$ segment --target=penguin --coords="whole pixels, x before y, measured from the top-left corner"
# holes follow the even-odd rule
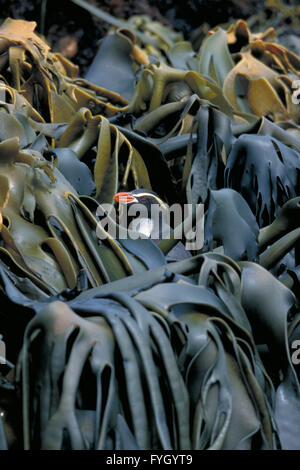
[[[113,200],[119,204],[119,222],[124,216],[125,211],[127,211],[126,216],[123,220],[127,220],[127,227],[139,232],[145,237],[150,238],[157,244],[169,235],[173,228],[165,221],[169,221],[168,213],[170,207],[154,192],[147,189],[136,189],[129,192],[118,192],[113,196]],[[191,255],[185,248],[180,240],[175,247],[168,253],[168,260],[177,260],[191,257]]]

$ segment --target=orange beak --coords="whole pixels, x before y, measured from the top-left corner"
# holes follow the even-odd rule
[[[113,197],[113,200],[119,203],[129,203],[135,201],[135,199],[133,195],[132,196],[130,192],[118,192],[120,193],[116,193]]]

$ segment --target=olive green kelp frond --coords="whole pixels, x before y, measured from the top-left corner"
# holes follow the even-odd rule
[[[293,358],[294,343],[300,339],[299,295],[300,291],[300,110],[294,86],[300,75],[300,58],[279,42],[264,9],[253,19],[211,29],[206,25],[187,42],[182,35],[143,16],[111,22],[116,29],[102,40],[91,67],[83,78],[78,77],[78,67],[59,54],[51,52],[49,44],[35,33],[35,23],[9,19],[0,26],[0,321],[0,340],[7,343],[7,363],[0,373],[0,448],[5,448],[11,418],[2,412],[3,383],[21,398],[22,414],[15,421],[23,430],[23,441],[17,432],[15,447],[30,449],[148,449],[155,450],[299,448],[300,398],[299,369]],[[151,212],[152,204],[166,207],[177,203],[182,211],[189,203],[193,208],[183,222],[170,221],[171,236],[157,240],[133,237],[129,226],[119,225],[122,209],[119,192],[139,202],[138,193],[144,197],[144,207]],[[202,249],[189,250],[184,246],[189,234],[181,229],[196,230],[200,225],[198,216],[201,210],[201,224],[205,220]],[[281,14],[297,26],[299,18],[282,9],[281,3],[272,1],[270,16],[280,22]],[[171,250],[180,245],[183,250],[176,262]]]
[[[162,268],[123,280],[90,291],[68,305],[58,302],[49,304],[27,326],[21,364],[24,395],[24,435],[26,448],[67,449],[145,449],[149,448],[174,449],[227,449],[276,448],[277,443],[272,411],[274,395],[271,383],[260,360],[252,338],[251,328],[241,304],[240,268],[227,257],[210,254],[175,264],[170,268],[179,273],[172,277],[169,271]],[[199,270],[199,286],[185,274]],[[87,396],[86,387],[91,391]]]
[[[299,195],[299,184],[300,154],[295,150],[283,144],[276,139],[268,136],[255,136],[244,134],[237,139],[228,158],[225,173],[225,185],[239,191],[247,200],[261,227],[270,223],[278,213],[280,207],[289,199]]]
[[[137,84],[133,98],[129,106],[129,110],[135,114],[139,115],[143,111],[149,110],[150,112],[157,108],[164,103],[167,98],[169,92],[177,85],[184,86],[182,95],[180,97],[188,96],[194,93],[198,95],[199,98],[208,100],[212,104],[220,107],[222,111],[232,117],[235,113],[233,106],[228,101],[224,95],[221,88],[211,80],[192,70],[187,71],[174,68],[160,62],[156,62],[146,67],[142,72],[139,82]],[[236,114],[240,114],[239,109]]]
[[[1,55],[0,72],[2,76],[13,87],[38,111],[47,122],[64,122],[70,119],[74,113],[82,106],[86,106],[97,112],[107,112],[109,116],[127,106],[128,101],[117,93],[110,91],[87,82],[82,79],[77,78],[78,68],[60,54],[56,53],[51,53],[49,45],[34,32],[36,22],[28,22],[21,20],[15,20],[8,18],[0,28],[0,45]]]
[[[272,41],[276,38],[275,30],[271,28],[263,33],[252,34],[245,21],[239,20],[235,25],[231,25],[227,32],[218,27],[211,31],[202,43],[199,52],[199,62],[198,71],[206,77],[210,77],[222,90],[224,97],[236,111],[270,117],[276,122],[291,119],[299,124],[299,108],[293,101],[293,81],[299,77],[300,71],[300,60],[298,56],[283,46]]]
[[[181,448],[190,449],[189,416],[189,402],[186,388],[176,363],[176,358],[169,342],[169,334],[165,330],[164,321],[160,322],[138,303],[128,296],[115,294],[115,298],[100,299],[78,309],[85,318],[76,314],[66,305],[61,302],[51,303],[28,325],[23,352],[22,371],[25,395],[24,406],[24,433],[25,447],[52,449],[147,449],[155,447],[164,449]],[[41,347],[39,358],[45,366],[41,369],[28,369],[32,348]],[[35,370],[41,370],[32,383],[27,382]],[[31,390],[41,390],[34,399],[27,393]],[[36,420],[33,410],[37,410],[41,419]],[[36,335],[41,328],[42,334]],[[89,389],[89,398],[85,393]],[[171,399],[165,400],[167,394]]]
[[[131,176],[131,180],[136,188],[144,187],[151,189],[151,185],[148,173],[147,168],[138,150],[132,146],[130,142],[120,130],[112,124],[104,117],[100,115],[93,116],[89,109],[85,108],[81,108],[74,116],[71,120],[65,131],[61,136],[57,143],[57,147],[67,148],[73,150],[79,159],[85,156],[85,160],[91,167],[91,162],[87,160],[88,151],[97,144],[94,167],[94,179],[96,190],[95,198],[102,203],[112,203],[113,196],[118,190],[120,185],[124,188],[128,187],[128,177]],[[90,157],[93,158],[93,152]]]
[[[297,365],[292,359],[293,350],[292,346],[293,340],[299,339],[299,302],[288,288],[276,279],[266,270],[256,264],[247,262],[241,263],[242,271],[242,304],[253,327],[255,342],[259,344],[266,343],[267,347],[262,358],[268,370],[274,376],[273,381],[276,385],[276,395],[275,416],[283,449],[298,449],[298,442],[296,436],[299,432],[299,401],[300,397],[299,376],[296,371]],[[276,376],[279,369],[284,379]],[[262,335],[262,331],[268,331],[268,335]],[[272,296],[268,295],[272,290]]]
[[[75,288],[79,271],[84,270],[90,286],[95,286],[146,268],[145,264],[130,253],[106,232],[105,237],[97,238],[96,230],[104,230],[87,207],[79,198],[75,190],[57,169],[38,152],[34,150],[19,150],[18,138],[13,138],[0,143],[0,174],[3,181],[2,187],[3,199],[1,209],[2,214],[0,254],[2,260],[10,265],[13,271],[17,270],[47,293],[54,294],[68,288]],[[141,240],[146,250],[146,245],[153,246],[151,241]]]

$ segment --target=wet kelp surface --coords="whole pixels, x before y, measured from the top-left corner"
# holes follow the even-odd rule
[[[40,449],[300,449],[300,401],[299,368],[292,358],[294,345],[300,334],[299,292],[300,176],[300,109],[294,84],[300,75],[300,57],[276,41],[276,33],[271,27],[254,33],[243,19],[209,31],[203,40],[199,30],[191,43],[170,28],[144,17],[136,17],[104,38],[86,76],[78,77],[78,68],[36,35],[34,22],[7,19],[0,28],[0,194],[1,224],[0,239],[1,312],[0,329],[6,348],[7,363],[1,366],[1,391],[0,448]],[[173,238],[155,244],[149,239],[113,238],[109,232],[99,240],[97,207],[112,202],[116,192],[138,189],[154,190],[165,203],[205,204],[204,247],[176,261],[168,255],[175,243]],[[197,225],[197,213],[183,223]]]

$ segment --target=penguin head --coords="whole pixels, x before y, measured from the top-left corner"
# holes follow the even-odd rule
[[[134,228],[147,236],[151,236],[155,232],[158,238],[161,231],[161,216],[159,219],[158,223],[154,224],[152,216],[153,214],[152,209],[155,204],[158,214],[168,210],[168,205],[153,191],[146,189],[136,189],[130,192],[120,192],[114,195],[113,200],[119,204],[119,216],[123,216],[125,209],[129,215],[130,209],[135,204],[143,206],[142,209],[142,217],[138,221],[138,225]],[[128,226],[134,219],[134,217],[127,216],[127,220]]]
[[[158,205],[163,210],[167,210],[168,206],[156,193],[150,190],[146,189],[136,189],[130,192],[120,192],[114,195],[113,200],[121,205],[122,204],[128,207],[134,204],[140,204],[146,207],[148,211],[148,216],[151,217],[151,209],[152,205]]]

